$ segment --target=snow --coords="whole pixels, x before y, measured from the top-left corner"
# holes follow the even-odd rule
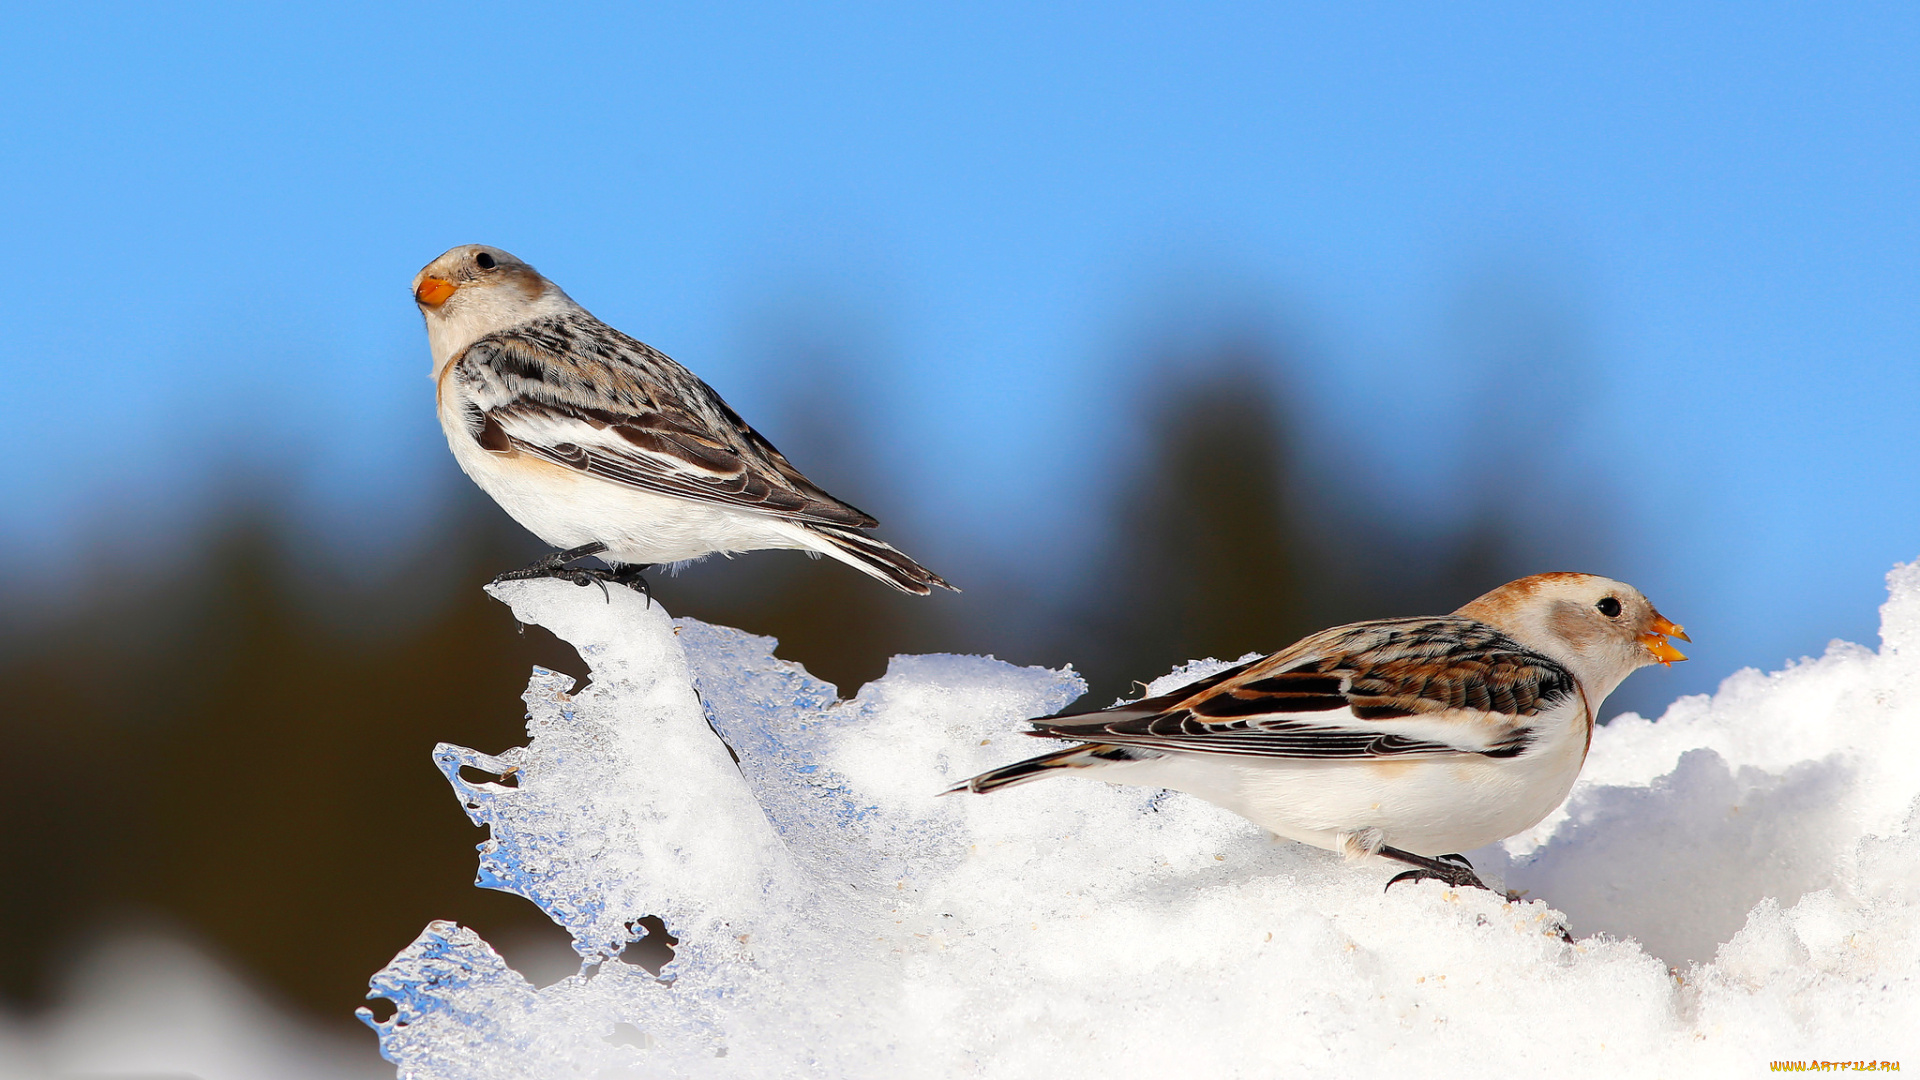
[[[434,757],[474,822],[487,826],[479,882],[532,899],[573,937],[580,973],[535,987],[468,928],[434,922],[371,983],[398,1011],[383,1021],[362,1010],[402,1077],[1271,1075],[1305,1065],[1371,1073],[1471,1068],[1576,1075],[1664,1074],[1753,1075],[1773,1060],[1920,1060],[1920,802],[1920,567],[1893,572],[1879,653],[1846,643],[1777,673],[1739,672],[1714,695],[1677,701],[1657,723],[1628,715],[1597,732],[1585,774],[1564,808],[1531,833],[1470,855],[1490,883],[1524,891],[1523,901],[1430,883],[1381,889],[1392,870],[1273,839],[1236,816],[1184,796],[1067,778],[982,796],[935,797],[949,783],[1040,749],[1020,721],[1062,707],[1083,688],[1075,674],[960,656],[901,657],[850,701],[772,654],[773,640],[671,616],[638,595],[541,580],[496,588],[521,621],[545,625],[576,646],[593,673],[587,687],[537,669],[527,691],[530,744],[494,756],[443,744]],[[658,916],[678,943],[659,976],[630,960],[645,916]],[[1156,682],[1156,692],[1219,667],[1207,660]]]

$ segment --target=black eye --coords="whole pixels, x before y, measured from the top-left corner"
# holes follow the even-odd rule
[[[476,255],[475,263],[481,270],[490,270],[496,267],[496,260],[488,253],[482,252]]]
[[[1616,618],[1621,614],[1622,608],[1620,603],[1616,598],[1609,596],[1598,601],[1596,607],[1603,615],[1609,618]]]

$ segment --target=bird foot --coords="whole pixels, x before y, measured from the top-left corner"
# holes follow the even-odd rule
[[[558,577],[574,581],[573,574],[583,572],[567,568],[565,564],[581,558],[599,554],[607,550],[604,544],[599,542],[591,542],[577,547],[548,554],[521,569],[504,573],[493,579],[493,584],[515,580],[524,580],[545,577]]]
[[[1493,891],[1480,880],[1473,870],[1470,862],[1461,854],[1449,854],[1431,858],[1415,855],[1389,847],[1383,847],[1376,853],[1385,857],[1412,864],[1415,868],[1396,875],[1388,881],[1384,891],[1403,881],[1439,880],[1454,888],[1477,888],[1488,891]],[[1575,943],[1570,928],[1564,923],[1554,923],[1547,931],[1569,945]],[[1518,903],[1524,899],[1524,893],[1507,890],[1499,894],[1509,903]]]
[[[643,575],[645,571],[651,568],[649,564],[628,564],[612,569],[605,580],[624,585],[637,591],[647,598],[649,607],[651,602],[651,590],[649,584]]]
[[[1390,889],[1392,885],[1407,881],[1437,880],[1456,888],[1475,888],[1491,891],[1477,876],[1472,870],[1458,867],[1445,871],[1437,871],[1424,868],[1417,868],[1399,873],[1388,881],[1386,888]]]
[[[1396,875],[1389,880],[1385,888],[1389,891],[1393,885],[1406,881],[1437,880],[1456,888],[1476,888],[1488,891],[1493,891],[1480,880],[1465,857],[1458,854],[1443,855],[1436,858],[1429,858],[1383,846],[1377,854],[1410,864],[1415,868]]]
[[[493,579],[492,583],[540,578],[553,578],[571,582],[579,586],[598,585],[610,604],[607,583],[624,585],[639,591],[651,601],[650,589],[642,574],[648,567],[644,565],[625,565],[614,568],[567,566],[574,560],[600,554],[607,550],[603,543],[594,542],[570,549],[552,553],[519,570],[504,573]]]

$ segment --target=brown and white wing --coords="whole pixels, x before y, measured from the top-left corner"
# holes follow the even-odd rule
[[[524,453],[646,492],[726,505],[802,521],[865,529],[877,524],[871,516],[832,496],[808,480],[703,382],[666,356],[595,321],[553,319],[480,338],[454,361],[450,374],[464,390],[466,428],[484,449],[497,453]]]
[[[1488,625],[1457,616],[1358,623],[1316,634],[1279,653],[1230,669],[1166,695],[1092,712],[1035,719],[1033,735],[1166,750],[1303,759],[1360,759],[1449,754],[1513,757],[1527,750],[1544,715],[1564,708],[1581,693],[1571,673],[1555,660],[1527,649]]]

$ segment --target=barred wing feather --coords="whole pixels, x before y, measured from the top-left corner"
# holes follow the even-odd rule
[[[469,393],[468,430],[483,447],[493,452],[524,452],[604,479],[649,492],[726,505],[814,523],[871,529],[876,520],[811,483],[701,381],[665,355],[620,334],[615,347],[583,349],[562,320],[546,320],[478,340],[458,358],[455,373]]]
[[[1537,720],[1580,695],[1572,674],[1558,662],[1526,648],[1484,623],[1452,616],[1359,623],[1324,631],[1270,657],[1233,668],[1169,694],[1092,713],[1065,714],[1036,720],[1034,735],[1159,749],[1290,758],[1389,758],[1409,755],[1462,754],[1509,757],[1521,754],[1532,741]]]

